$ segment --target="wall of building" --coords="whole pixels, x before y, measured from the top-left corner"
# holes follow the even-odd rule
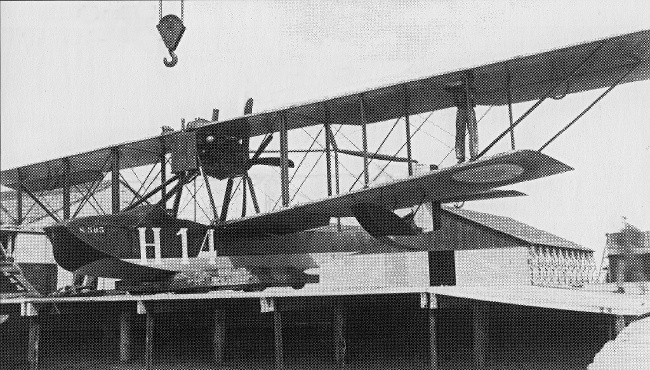
[[[456,285],[499,285],[530,284],[531,280],[528,262],[529,255],[527,246],[514,246],[509,248],[482,250],[467,250],[455,252],[456,266]]]
[[[456,251],[457,285],[499,285],[518,284],[548,286],[578,286],[597,282],[597,275],[596,264],[591,251],[577,250],[545,246],[531,246],[521,245],[508,248],[486,250]]]

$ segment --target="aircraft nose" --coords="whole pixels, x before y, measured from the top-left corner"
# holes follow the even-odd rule
[[[52,245],[54,258],[58,265],[67,270],[73,272],[83,266],[102,258],[106,258],[106,254],[97,250],[75,236],[68,228],[66,222],[45,228],[45,232]]]

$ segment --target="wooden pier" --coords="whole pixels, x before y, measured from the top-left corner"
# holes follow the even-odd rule
[[[102,310],[118,320],[119,339],[115,345],[119,353],[119,361],[127,363],[135,358],[134,318],[138,315],[145,315],[144,346],[144,368],[151,369],[155,364],[156,326],[161,324],[161,314],[186,310],[190,306],[213,317],[211,342],[214,365],[224,365],[228,340],[229,315],[243,305],[254,306],[256,300],[259,304],[259,314],[271,318],[273,333],[274,361],[276,370],[287,368],[284,348],[286,323],[285,316],[295,312],[314,312],[320,324],[328,326],[331,338],[326,341],[331,344],[331,368],[345,368],[350,345],[350,326],[359,320],[355,309],[369,307],[366,302],[375,302],[374,311],[383,305],[403,304],[396,311],[411,312],[419,311],[424,320],[412,325],[427,327],[428,335],[428,363],[431,369],[438,369],[440,355],[438,327],[441,319],[437,313],[438,309],[466,310],[471,318],[472,359],[475,369],[487,368],[490,334],[490,324],[494,311],[504,307],[533,307],[556,310],[592,313],[611,321],[613,330],[619,330],[636,317],[650,313],[650,300],[647,295],[624,294],[594,290],[529,286],[476,286],[472,287],[442,286],[438,287],[330,290],[306,288],[299,290],[274,288],[259,292],[216,291],[207,293],[191,294],[118,295],[86,297],[28,298],[5,299],[0,303],[4,315],[28,317],[27,363],[30,369],[39,369],[39,346],[41,342],[41,325],[55,313],[64,313],[69,310],[102,306]]]

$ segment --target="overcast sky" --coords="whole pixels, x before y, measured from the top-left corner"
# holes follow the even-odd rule
[[[178,128],[180,118],[210,117],[212,108],[221,108],[221,119],[240,115],[246,98],[254,96],[256,112],[422,76],[426,76],[615,35],[650,28],[650,3],[641,0],[616,2],[508,1],[310,2],[270,1],[186,2],[184,19],[187,29],[178,49],[179,64],[174,68],[165,68],[161,60],[168,55],[155,26],[158,22],[158,2],[67,2],[53,3],[1,2],[1,167],[5,169],[159,134],[162,124]],[[650,83],[642,82],[620,86],[544,152],[576,168],[573,172],[514,187],[529,194],[528,198],[467,204],[468,208],[510,216],[597,250],[604,246],[604,233],[619,230],[622,215],[644,230],[650,230]],[[517,129],[517,147],[536,149],[598,96],[596,91],[545,103]],[[480,125],[481,145],[485,145],[507,125],[507,110],[494,108]],[[438,163],[447,151],[421,143],[415,158],[424,163]],[[451,143],[454,138],[433,126],[425,126],[431,142],[436,138]],[[438,125],[452,130],[455,113],[451,110],[436,117]],[[164,3],[163,14],[180,12],[180,1]],[[507,150],[510,143],[506,140],[492,152]],[[528,107],[523,104],[514,107],[516,117]],[[488,107],[476,107],[479,117]]]

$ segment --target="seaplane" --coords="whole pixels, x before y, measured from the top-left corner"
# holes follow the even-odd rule
[[[475,105],[504,105],[537,100],[533,107],[509,126],[503,137],[545,100],[590,90],[614,86],[649,78],[650,31],[643,31],[398,83],[308,103],[253,114],[250,99],[242,116],[220,122],[216,113],[212,120],[198,119],[179,131],[165,130],[157,136],[40,163],[2,171],[1,184],[29,195],[57,222],[44,230],[52,245],[55,261],[64,269],[81,275],[120,279],[116,287],[133,292],[151,292],[226,289],[256,290],[272,286],[290,286],[296,289],[318,281],[318,276],[305,272],[317,266],[308,253],[343,252],[380,253],[389,249],[407,251],[428,251],[455,248],[436,235],[443,225],[437,215],[444,203],[473,201],[520,196],[524,193],[502,187],[571,171],[571,167],[536,150],[516,150],[484,157],[491,145],[479,152]],[[371,152],[366,149],[359,151],[337,150],[331,125],[357,125],[364,131],[371,124],[449,108],[456,108],[456,148],[458,164],[381,184],[368,184],[367,159],[414,161]],[[364,157],[364,188],[328,197],[300,204],[289,204],[288,171],[295,165],[289,157],[287,131],[315,125],[324,126],[334,152]],[[210,194],[214,218],[209,225],[177,217],[183,186],[202,176],[211,195],[208,178],[227,181],[220,215]],[[113,214],[81,217],[70,216],[70,187],[79,184],[99,184],[107,174],[112,174]],[[160,165],[162,170],[170,162],[172,176],[145,194],[136,194],[129,206],[120,209],[119,171],[128,168]],[[249,170],[259,165],[279,167],[283,208],[262,212],[259,208]],[[256,212],[246,216],[244,197],[242,217],[227,218],[233,184],[240,177],[244,196],[249,192]],[[62,219],[39,201],[34,192],[61,189],[66,207]],[[430,232],[414,224],[414,208],[426,204],[434,219]],[[356,218],[360,228],[341,228],[330,225],[333,218]],[[280,157],[264,156],[275,133],[280,135]],[[250,151],[250,138],[263,137],[259,148]],[[469,136],[469,160],[465,161],[465,135]],[[395,211],[412,209],[405,217]],[[225,267],[218,261],[225,258],[231,263]]]

